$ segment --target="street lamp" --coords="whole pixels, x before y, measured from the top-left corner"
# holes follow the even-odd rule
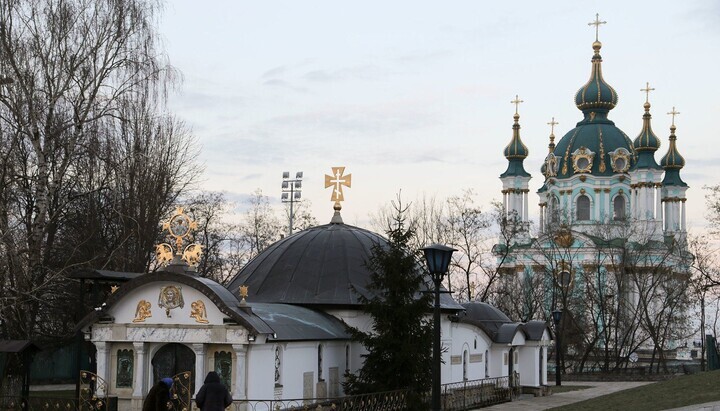
[[[555,352],[556,366],[556,386],[561,386],[560,361],[560,336],[559,327],[562,317],[563,311],[557,309],[552,312],[552,316],[555,327],[555,342],[556,348]]]
[[[293,206],[295,202],[299,202],[301,198],[301,193],[303,173],[302,171],[296,173],[295,179],[290,179],[290,173],[286,171],[283,175],[281,202],[290,204],[289,219],[289,224],[288,235],[291,235],[293,231],[293,223],[294,213]]]
[[[433,348],[432,379],[432,397],[431,410],[436,411],[441,411],[440,390],[440,366],[441,362],[440,351],[440,291],[441,283],[448,269],[452,254],[457,249],[438,244],[434,244],[422,249],[426,258],[428,269],[434,283],[435,302],[434,307],[434,314],[433,329],[434,333]]]

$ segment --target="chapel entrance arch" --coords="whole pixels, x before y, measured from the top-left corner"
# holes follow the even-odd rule
[[[171,378],[174,376],[188,371],[194,374],[195,368],[195,354],[191,348],[179,343],[168,343],[160,348],[153,357],[151,362],[152,366],[153,385],[162,379],[167,377]]]

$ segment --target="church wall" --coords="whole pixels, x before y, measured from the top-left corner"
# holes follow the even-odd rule
[[[466,367],[466,376],[467,380],[472,380],[485,378],[485,353],[490,347],[491,341],[482,330],[472,325],[460,323],[452,323],[448,321],[451,334],[450,344],[449,348],[450,360],[443,365],[448,369],[447,378],[443,378],[443,383],[459,382],[463,381],[463,368]],[[467,358],[463,355],[467,350]]]
[[[519,363],[516,369],[520,376],[520,384],[523,386],[539,387],[540,383],[539,356],[540,346],[536,345],[527,345],[522,347],[518,347],[519,359]]]

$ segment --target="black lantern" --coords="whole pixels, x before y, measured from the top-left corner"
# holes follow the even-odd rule
[[[440,353],[441,349],[440,334],[440,289],[441,283],[448,270],[453,252],[458,250],[439,244],[433,244],[433,245],[423,248],[428,268],[433,280],[435,288],[435,297],[433,331],[434,331],[433,350],[432,377],[432,397],[431,410],[436,411],[441,411],[440,390],[440,368],[441,358]]]
[[[560,361],[560,332],[559,330],[563,312],[561,310],[557,309],[552,312],[552,316],[555,327],[555,342],[556,350],[555,348],[556,370],[555,368],[556,376],[556,386],[561,386]]]

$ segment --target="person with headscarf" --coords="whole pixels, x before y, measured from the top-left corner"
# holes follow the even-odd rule
[[[167,411],[168,409],[167,403],[171,400],[171,392],[170,390],[173,384],[172,378],[163,378],[155,384],[148,393],[143,404],[142,411]]]
[[[197,393],[195,401],[198,407],[202,411],[222,411],[232,404],[232,398],[226,386],[221,382],[218,374],[214,371],[210,371],[205,378],[203,385]]]

